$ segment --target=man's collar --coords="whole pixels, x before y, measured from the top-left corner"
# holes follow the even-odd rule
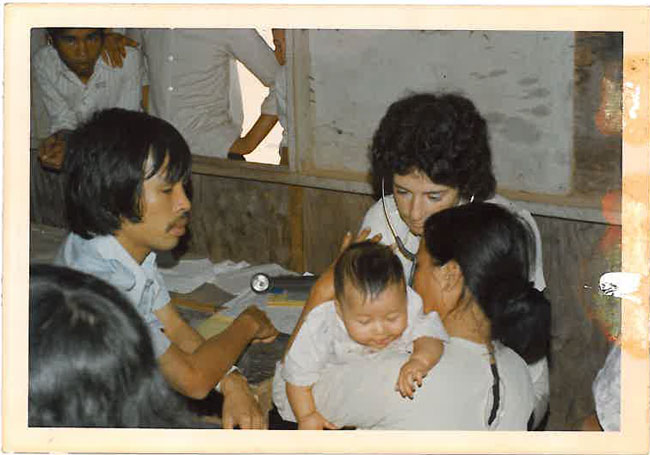
[[[121,244],[114,235],[110,235],[95,237],[92,241],[100,252],[104,258],[117,260],[130,269],[147,268],[152,268],[155,263],[156,257],[156,253],[152,251],[145,258],[142,264],[138,264],[135,260]]]
[[[93,73],[86,83],[83,83],[77,74],[72,71],[59,56],[57,51],[53,48],[56,55],[57,60],[64,75],[69,79],[71,79],[80,84],[84,86],[88,86],[97,76],[99,68],[111,68],[107,64],[102,61],[101,55],[97,60],[94,67]]]

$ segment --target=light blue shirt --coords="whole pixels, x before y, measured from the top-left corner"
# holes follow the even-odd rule
[[[140,265],[133,258],[112,235],[104,236],[97,236],[91,239],[85,239],[74,233],[70,233],[65,240],[59,250],[55,259],[55,264],[66,266],[90,274],[107,282],[120,290],[135,307],[144,320],[150,334],[155,356],[159,357],[168,349],[171,343],[162,331],[163,325],[154,312],[167,305],[170,301],[170,297],[163,279],[157,268],[155,253],[151,252]]]

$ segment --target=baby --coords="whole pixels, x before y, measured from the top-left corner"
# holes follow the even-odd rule
[[[273,387],[273,398],[280,414],[285,420],[296,421],[299,429],[335,429],[336,427],[321,415],[316,408],[311,388],[318,380],[323,369],[331,365],[346,363],[368,356],[373,356],[384,350],[393,350],[410,353],[408,361],[402,366],[395,387],[403,397],[413,398],[416,383],[421,387],[423,378],[439,360],[443,351],[443,341],[449,339],[436,312],[424,314],[420,297],[411,289],[406,287],[401,262],[389,247],[371,242],[363,242],[352,245],[344,251],[335,266],[334,276],[336,300],[323,303],[309,313],[282,363],[277,364]]]

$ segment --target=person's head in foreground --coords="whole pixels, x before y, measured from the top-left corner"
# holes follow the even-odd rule
[[[388,246],[367,241],[352,245],[343,252],[335,265],[334,276],[336,303],[336,311],[343,322],[350,337],[358,343],[377,349],[382,349],[401,336],[407,326],[407,298],[405,284],[401,262]]]
[[[164,120],[142,113],[115,108],[98,112],[86,123],[72,133],[64,166],[69,176],[65,194],[67,215],[71,231],[87,239],[99,235],[113,235],[139,264],[151,250],[172,250],[185,233],[191,206],[186,190],[189,186],[191,170],[191,155],[185,140],[173,126]]]
[[[460,95],[420,93],[409,96],[391,104],[374,134],[371,147],[371,162],[377,193],[382,195],[382,180],[385,194],[393,193],[400,216],[413,234],[422,235],[425,220],[431,215],[441,210],[471,201],[481,202],[491,198],[494,194],[496,183],[492,170],[492,163],[486,122],[470,100]]]
[[[425,312],[433,310],[438,312],[451,336],[455,333],[478,342],[498,341],[514,350],[529,364],[547,356],[550,333],[550,304],[528,279],[529,257],[533,250],[531,236],[524,223],[504,208],[491,203],[471,203],[444,210],[433,215],[425,222],[423,238],[418,252],[414,288],[422,297]]]
[[[83,83],[87,82],[94,72],[95,65],[101,53],[104,40],[104,29],[100,28],[47,28],[50,41],[57,52],[61,60]]]
[[[30,269],[29,334],[29,368],[28,425],[38,427],[176,427],[190,424],[184,402],[168,386],[158,371],[149,335],[138,313],[119,291],[103,281],[89,275],[67,268],[48,265],[32,265]]]

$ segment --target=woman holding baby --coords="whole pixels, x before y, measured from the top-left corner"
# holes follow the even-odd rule
[[[547,410],[549,392],[547,359],[550,327],[550,305],[541,292],[545,286],[541,263],[541,242],[537,227],[531,215],[496,194],[486,124],[470,100],[456,95],[417,94],[393,103],[380,123],[371,148],[372,167],[381,199],[370,209],[363,220],[361,239],[369,233],[395,249],[404,277],[399,284],[389,280],[371,293],[362,279],[349,291],[344,286],[334,292],[332,269],[323,275],[314,287],[292,338],[287,358],[307,343],[331,353],[333,344],[326,334],[303,336],[301,326],[313,326],[313,319],[330,306],[333,318],[352,340],[367,349],[352,362],[336,362],[336,354],[321,366],[313,383],[299,385],[309,391],[307,411],[318,413],[321,428],[349,427],[381,429],[481,429],[522,430],[536,426]],[[370,323],[379,340],[388,340],[385,346],[373,346],[355,338],[352,323]],[[445,329],[414,333],[410,324],[433,314],[438,315]],[[390,300],[403,303],[391,312],[373,305],[388,292],[396,294]],[[387,331],[396,313],[407,315],[401,332]],[[346,319],[352,294],[363,317]],[[411,285],[422,300],[412,310],[410,289],[401,285]],[[412,364],[413,357],[426,359],[404,374],[404,367]],[[287,392],[295,385],[279,368],[279,376],[288,381]],[[442,354],[436,353],[433,341],[442,342]],[[347,275],[355,283],[356,273]]]

